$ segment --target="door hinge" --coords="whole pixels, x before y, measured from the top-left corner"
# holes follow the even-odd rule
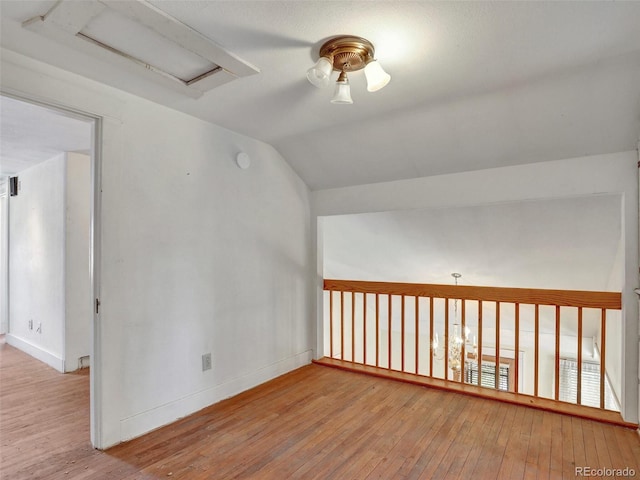
[[[100,302],[98,298],[96,298],[95,303],[95,313],[98,314],[99,314],[99,312]]]

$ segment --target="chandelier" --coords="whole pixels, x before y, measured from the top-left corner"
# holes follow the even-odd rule
[[[307,78],[315,86],[320,88],[330,86],[332,72],[337,71],[339,73],[331,103],[340,104],[352,104],[349,81],[346,74],[364,69],[367,82],[367,91],[374,92],[381,89],[388,84],[391,78],[384,70],[374,56],[374,47],[372,43],[363,38],[355,36],[339,36],[332,38],[323,44],[319,52],[319,58],[315,65],[307,71]]]
[[[454,298],[454,317],[453,334],[449,336],[448,340],[447,357],[449,367],[454,373],[454,380],[460,381],[464,351],[468,352],[468,359],[477,360],[477,341],[474,334],[473,344],[469,341],[470,329],[466,326],[463,333],[458,316],[458,308],[457,304],[458,300]],[[432,344],[432,349],[433,355],[437,360],[442,360],[445,354],[444,349],[440,344],[438,334],[436,331]],[[462,276],[459,272],[450,274],[454,279],[456,287],[458,284],[458,279]],[[444,342],[447,342],[447,336],[448,332],[445,332],[444,338]]]

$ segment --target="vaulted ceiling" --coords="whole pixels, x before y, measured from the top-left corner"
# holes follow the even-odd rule
[[[1,1],[1,46],[99,81],[272,144],[312,190],[623,151],[635,150],[640,132],[640,2],[580,2],[190,1],[154,0],[149,3],[260,69],[260,73],[234,80],[194,98],[111,63],[49,39],[21,26],[24,21],[48,13],[56,1]],[[615,271],[620,268],[621,216],[617,196],[457,209],[335,217],[327,225],[325,243],[326,276],[379,279],[381,271],[387,280],[448,283],[452,271],[461,271],[465,284],[584,289],[618,288]],[[329,37],[343,33],[366,37],[376,45],[376,56],[393,78],[387,88],[368,94],[362,72],[350,75],[354,105],[331,105],[331,89],[317,89],[306,80],[306,70],[314,63],[320,45]],[[3,134],[25,123],[13,102],[3,99],[1,107]],[[52,138],[67,138],[73,145],[75,134],[56,133]],[[132,35],[130,41],[146,46]]]
[[[226,83],[195,99],[72,48],[59,44],[22,27],[22,21],[47,13],[56,1],[2,1],[1,46],[106,83],[272,144],[313,190],[635,149],[640,129],[640,2],[521,2],[187,1],[155,0],[151,4],[259,68],[260,73]],[[330,105],[331,91],[314,88],[304,77],[324,39],[341,33],[366,37],[376,45],[376,56],[393,78],[389,86],[375,93],[367,93],[362,72],[351,75],[353,105]]]

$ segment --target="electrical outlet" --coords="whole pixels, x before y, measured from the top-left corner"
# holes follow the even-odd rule
[[[202,371],[210,370],[212,367],[211,353],[207,353],[202,355]]]

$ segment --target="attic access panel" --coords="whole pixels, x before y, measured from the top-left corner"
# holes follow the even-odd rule
[[[120,1],[114,0],[86,0],[81,2],[70,0],[62,0],[54,5],[44,16],[35,17],[23,23],[23,27],[79,50],[117,65],[153,81],[177,90],[193,98],[198,98],[205,92],[237,78],[259,73],[257,68],[224,49],[211,40],[143,0]]]

